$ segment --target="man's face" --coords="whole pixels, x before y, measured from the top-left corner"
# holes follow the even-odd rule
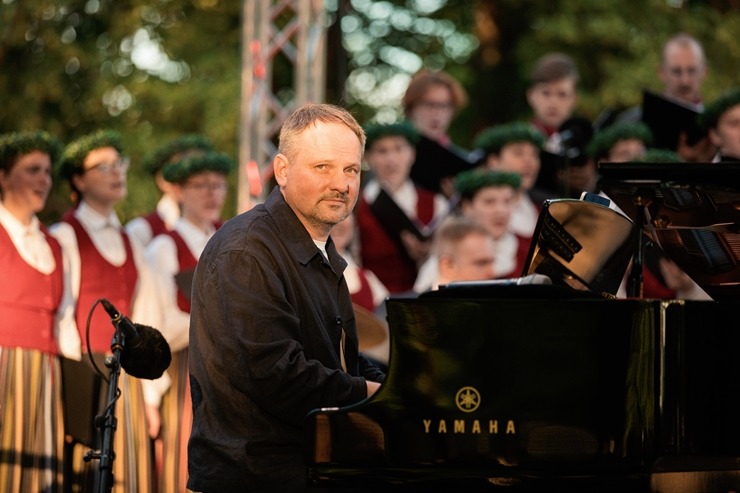
[[[665,86],[665,95],[694,104],[701,100],[701,86],[706,76],[707,70],[702,55],[695,46],[688,44],[673,44],[666,47],[663,60],[659,68],[659,75]]]
[[[454,255],[440,261],[440,275],[449,282],[456,281],[477,281],[494,279],[494,260],[495,248],[493,240],[487,235],[473,233],[468,235],[457,244]]]
[[[522,180],[522,189],[529,190],[534,187],[540,170],[540,153],[538,148],[530,142],[524,141],[512,142],[503,146],[499,155],[490,155],[487,161],[488,167],[496,170],[513,172],[519,174]]]
[[[347,217],[355,206],[359,192],[362,149],[359,139],[349,127],[338,123],[326,123],[318,121],[298,136],[294,147],[295,151],[292,156],[278,154],[273,163],[276,180],[286,200],[313,239],[326,240],[332,227]]]
[[[420,133],[433,140],[437,140],[447,135],[448,129],[455,114],[455,107],[452,92],[446,85],[440,84],[434,84],[428,88],[423,98],[410,109],[409,114],[409,119],[412,124]]]
[[[527,95],[528,102],[533,111],[535,117],[548,127],[555,129],[559,128],[564,121],[571,117],[577,101],[575,85],[575,79],[568,77],[557,81],[536,84],[528,90]]]
[[[408,178],[415,159],[416,150],[404,136],[388,136],[380,138],[374,142],[365,154],[366,161],[375,174],[375,178],[386,188],[391,191],[397,190]]]
[[[723,113],[719,119],[716,129],[711,129],[709,134],[713,144],[719,148],[721,154],[724,156],[740,159],[740,105],[735,105]]]
[[[472,200],[462,202],[462,209],[463,215],[482,225],[491,235],[495,239],[500,239],[508,230],[511,216],[516,200],[516,193],[510,186],[490,186],[482,188],[473,196]]]

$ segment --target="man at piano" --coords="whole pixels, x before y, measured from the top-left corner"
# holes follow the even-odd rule
[[[353,309],[343,272],[347,264],[338,253],[330,236],[332,227],[350,215],[359,195],[361,162],[365,138],[364,130],[345,109],[325,104],[308,104],[295,111],[284,123],[280,133],[278,152],[272,163],[277,185],[265,202],[228,221],[213,236],[200,257],[193,284],[190,335],[190,364],[193,423],[188,449],[188,488],[195,492],[299,492],[307,489],[307,471],[303,458],[303,427],[306,414],[317,408],[346,406],[363,400],[378,389],[386,376],[358,352],[358,340]]]

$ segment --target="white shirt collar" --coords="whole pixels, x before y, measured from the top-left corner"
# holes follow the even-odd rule
[[[213,226],[209,227],[208,231],[204,231],[185,218],[181,217],[175,224],[174,229],[184,237],[182,238],[190,238],[197,239],[200,241],[207,241],[215,232],[215,227]]]
[[[29,225],[24,224],[15,216],[0,202],[0,223],[6,230],[11,238],[16,238],[20,239],[29,234],[37,234],[41,235],[40,224],[41,224],[36,215],[33,216]]]
[[[92,230],[99,230],[104,229],[110,226],[117,229],[121,229],[121,223],[115,211],[111,212],[108,216],[105,216],[96,211],[83,200],[77,208],[75,214],[77,218]]]
[[[159,216],[161,217],[165,224],[169,229],[173,229],[181,215],[180,207],[176,200],[170,196],[166,195],[163,195],[156,205],[156,210]]]

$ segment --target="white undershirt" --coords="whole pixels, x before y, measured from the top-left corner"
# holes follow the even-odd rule
[[[56,264],[52,251],[43,233],[40,228],[40,222],[35,214],[29,225],[25,225],[16,217],[0,202],[0,223],[7,232],[16,249],[23,260],[35,269],[44,274],[49,274],[54,271]]]

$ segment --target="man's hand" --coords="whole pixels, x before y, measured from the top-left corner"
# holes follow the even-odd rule
[[[381,384],[377,382],[366,380],[367,390],[367,396],[369,397],[375,393],[379,388]]]

